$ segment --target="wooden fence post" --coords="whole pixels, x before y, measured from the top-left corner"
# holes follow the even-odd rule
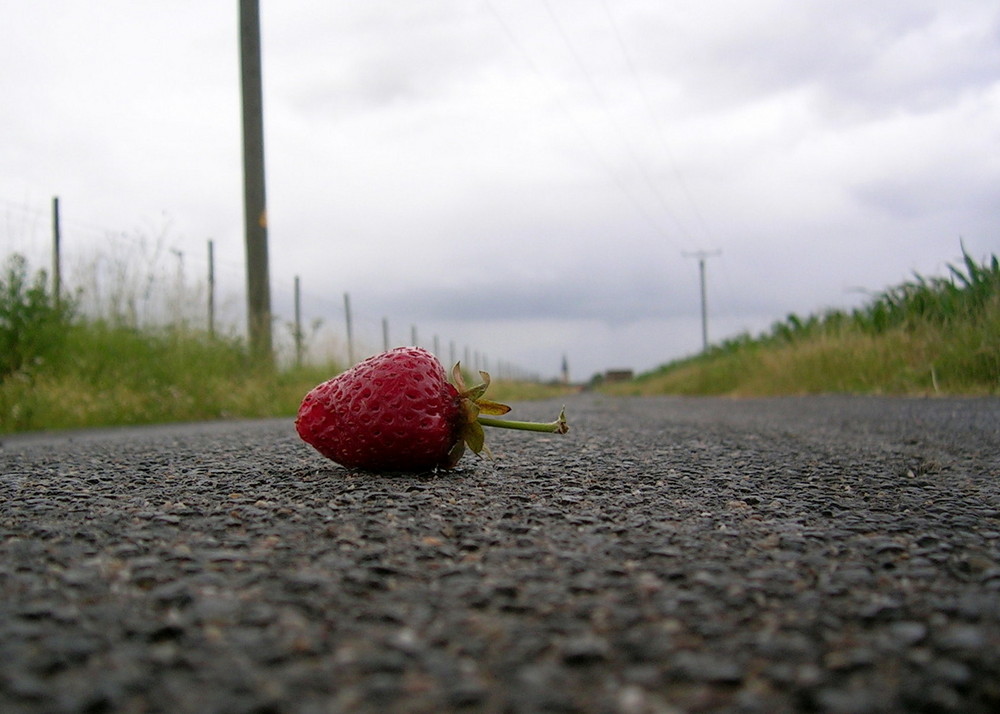
[[[54,303],[57,310],[61,307],[61,246],[59,197],[54,197],[52,203],[53,231],[53,263],[52,288],[54,299]]]

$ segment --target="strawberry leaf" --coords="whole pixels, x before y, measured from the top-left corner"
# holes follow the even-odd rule
[[[511,411],[511,407],[507,405],[489,400],[481,399],[476,402],[481,414],[494,416],[506,414]]]
[[[479,454],[483,451],[485,444],[485,436],[483,428],[477,421],[473,421],[468,426],[464,434],[465,442],[474,454]]]
[[[488,383],[483,383],[461,393],[466,397],[472,401],[478,403],[482,398],[485,392],[488,387]]]
[[[459,438],[449,451],[447,461],[447,467],[451,468],[458,464],[465,451],[465,441]]]
[[[467,391],[467,389],[461,369],[461,363],[457,361],[453,368],[452,373],[453,381],[459,393],[464,395]]]

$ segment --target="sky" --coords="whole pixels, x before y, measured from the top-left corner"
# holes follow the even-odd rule
[[[344,347],[344,293],[349,293],[356,352],[381,350],[383,317],[393,344],[438,342],[442,361],[468,353],[481,366],[557,376],[564,356],[575,381],[615,367],[641,372],[702,349],[698,251],[705,251],[709,340],[762,331],[788,314],[858,306],[871,294],[918,274],[941,275],[967,251],[978,260],[1000,251],[1000,3],[984,0],[802,2],[798,0],[377,0],[332,3],[321,0],[261,0],[270,279],[276,339],[287,349],[296,275],[313,354]],[[245,316],[238,3],[197,0],[162,2],[54,0],[38,3],[0,0],[0,256],[21,252],[42,268],[50,261],[52,197],[59,196],[64,269],[68,285],[107,296],[126,285],[140,304],[154,284],[200,306],[207,291],[207,240],[214,241],[216,297],[223,317],[241,330]]]

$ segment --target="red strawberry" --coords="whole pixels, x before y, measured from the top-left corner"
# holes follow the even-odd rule
[[[479,414],[505,414],[510,408],[482,398],[489,383],[489,375],[482,373],[484,383],[466,391],[458,364],[453,372],[460,391],[447,381],[445,371],[433,354],[420,348],[402,347],[368,358],[347,371],[317,386],[306,395],[299,409],[296,428],[301,438],[325,456],[346,467],[377,471],[421,471],[455,466],[467,445],[477,454],[486,449]],[[550,425],[534,425],[530,423],[488,420],[494,426],[566,432],[565,415],[560,415],[560,420]]]

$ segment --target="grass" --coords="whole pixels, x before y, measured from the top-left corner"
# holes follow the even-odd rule
[[[617,394],[647,395],[652,394],[763,396],[836,392],[911,395],[1000,395],[1000,267],[997,256],[978,264],[964,250],[961,265],[948,265],[949,276],[928,278],[916,274],[913,279],[874,295],[866,305],[849,313],[833,310],[803,318],[793,313],[756,338],[745,334],[714,346],[704,354],[673,362],[624,384],[607,385],[604,390]]]
[[[545,399],[553,399],[577,392],[578,388],[555,382],[542,383],[538,382],[517,380],[494,380],[490,386],[487,396],[491,400],[507,403]]]
[[[8,259],[0,274],[0,433],[44,429],[294,415],[306,391],[344,369],[337,362],[280,369],[254,367],[243,340],[235,336],[213,336],[184,324],[136,327],[135,310],[110,310],[105,318],[82,316],[78,301],[62,295],[58,303],[50,293],[44,271],[31,275],[25,260],[15,255]],[[494,399],[515,400],[555,396],[566,389],[525,382],[496,381],[489,392]]]
[[[338,367],[278,371],[253,368],[240,341],[233,339],[209,339],[206,335],[183,329],[137,330],[101,322],[77,321],[68,327],[61,353],[31,368],[8,375],[0,385],[0,432],[40,429],[285,415],[294,413],[303,394]]]
[[[15,254],[0,271],[0,433],[29,430],[245,417],[292,416],[306,391],[342,370],[338,363],[282,369],[254,368],[243,341],[235,336],[211,336],[184,323],[162,326],[137,326],[133,311],[98,317],[81,315],[80,300],[50,295],[44,270],[31,276],[26,261]],[[627,383],[603,387],[614,394],[672,394],[748,396],[834,392],[897,394],[1000,394],[1000,267],[996,256],[980,265],[963,252],[963,263],[949,267],[948,277],[919,277],[876,295],[864,306],[850,313],[834,310],[805,318],[792,314],[760,336],[741,335],[714,346],[706,353],[674,362]],[[561,396],[572,390],[564,385],[495,381],[489,392],[492,399],[508,402]]]

